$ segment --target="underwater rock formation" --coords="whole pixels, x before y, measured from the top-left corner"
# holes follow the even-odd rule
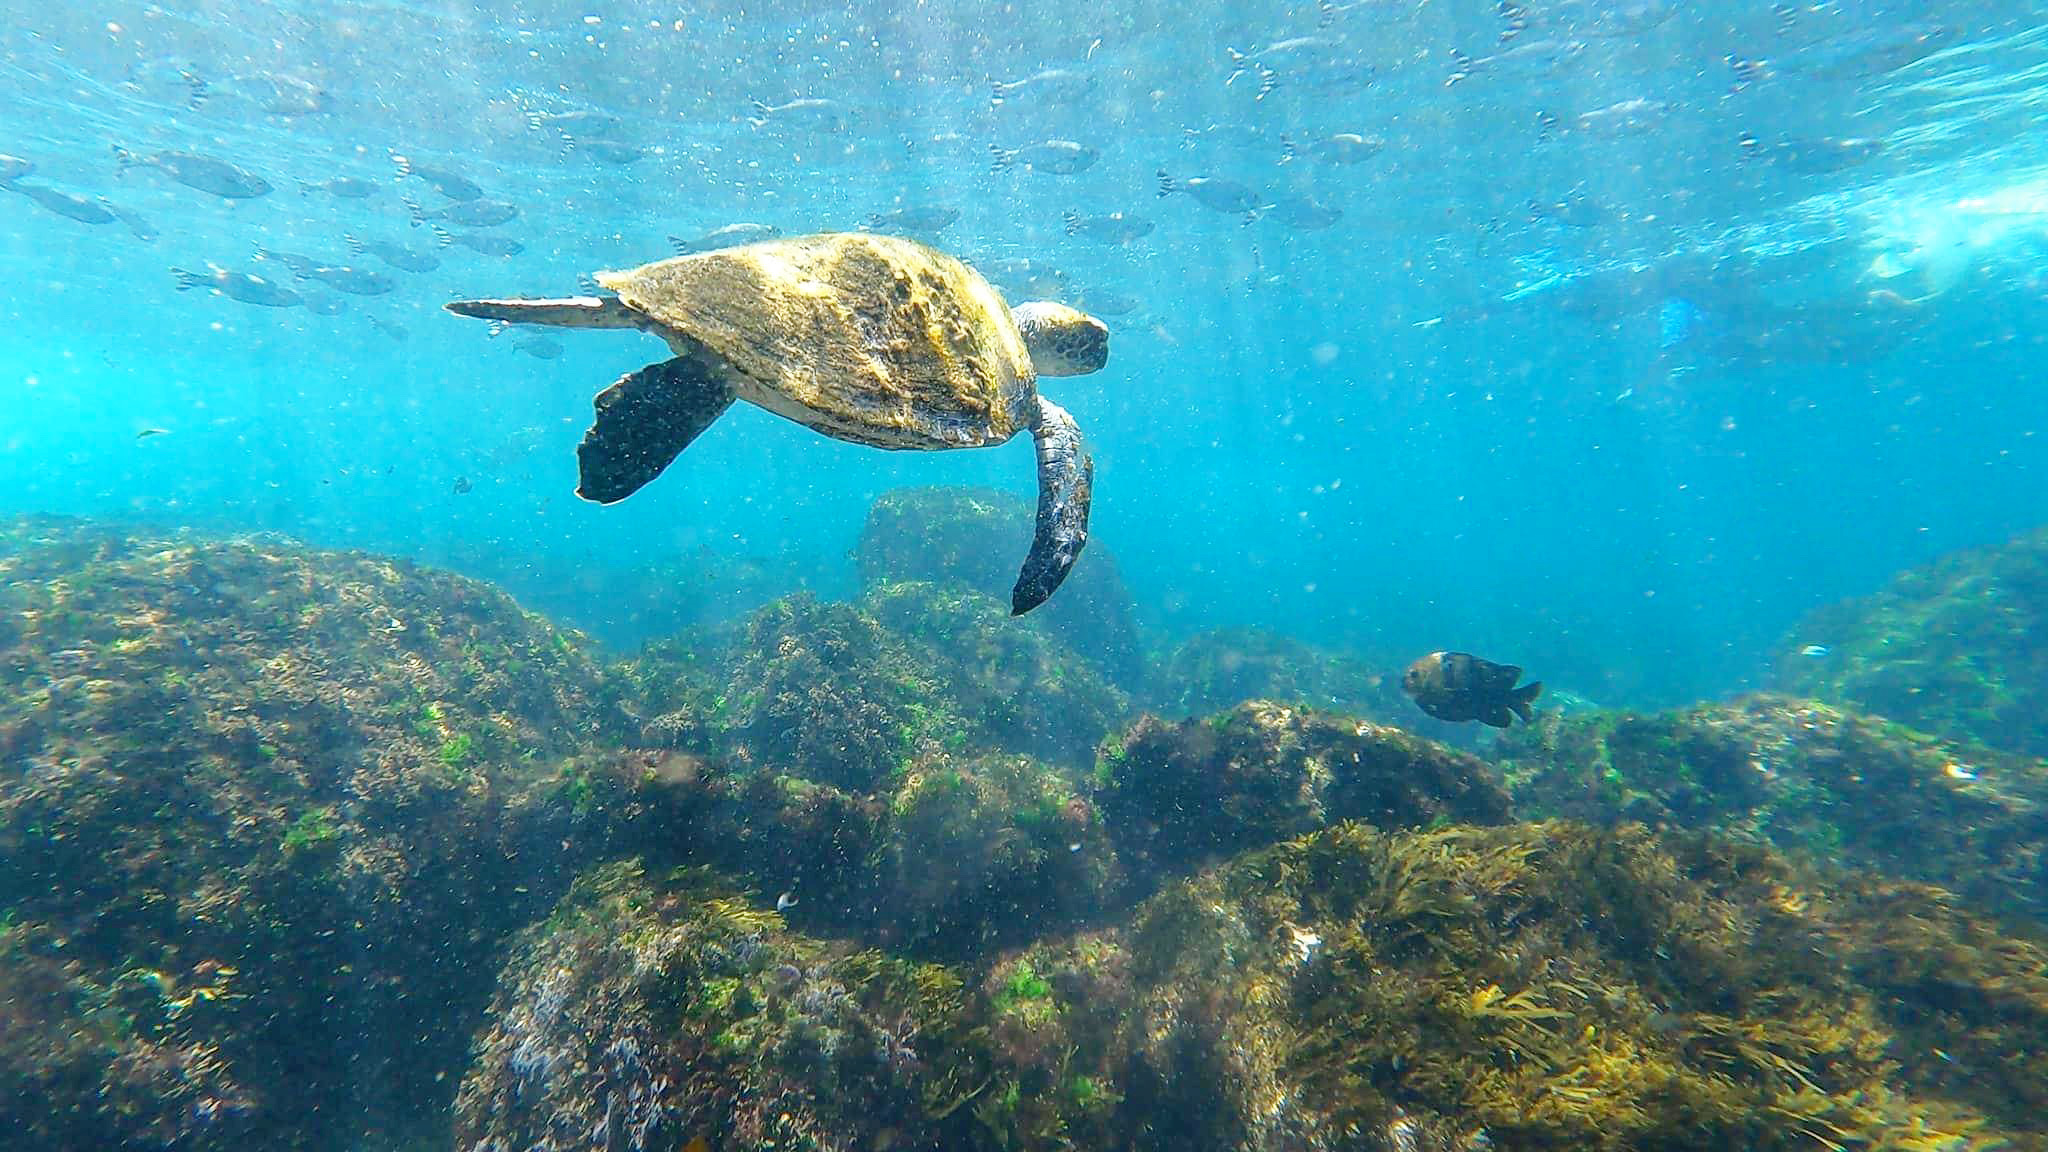
[[[1096,745],[1128,712],[1127,697],[1030,619],[1011,618],[1003,602],[952,586],[902,581],[877,587],[855,603],[821,601],[805,592],[780,599],[751,616],[733,646],[699,653],[674,644],[651,650],[627,669],[626,679],[648,686],[649,743],[673,743],[687,727],[699,747],[724,747],[739,761],[848,791],[877,792],[922,757],[1007,750],[1077,767],[1089,763]]]
[[[37,1147],[315,1147],[341,1141],[356,1116],[416,1112],[447,1100],[443,1078],[463,1065],[465,1031],[485,1005],[474,974],[495,964],[503,940],[553,901],[570,858],[556,772],[564,757],[625,735],[602,675],[577,643],[483,584],[365,555],[313,551],[280,540],[137,534],[67,522],[17,521],[0,535],[0,925],[9,1014],[0,1048],[0,1127]]]
[[[1361,820],[1386,829],[1418,828],[1444,822],[1495,824],[1510,819],[1510,800],[1486,762],[1398,730],[1347,717],[1265,701],[1253,701],[1208,717],[1173,723],[1146,716],[1121,738],[1104,743],[1098,764],[1099,805],[1133,864],[1141,858],[1151,868],[1177,872],[1249,848],[1259,848],[1344,820]]]
[[[1883,720],[1784,695],[1756,694],[1732,702],[1652,714],[1600,713],[1566,718],[1551,714],[1504,737],[1495,748],[1519,809],[1526,815],[1565,817],[1599,823],[1627,820],[1694,828],[1712,827],[1769,844],[1790,855],[1941,886],[1986,909],[2048,918],[2048,765],[1944,740]]]
[[[1897,576],[1888,588],[1871,596],[1815,611],[1792,632],[1779,663],[1779,680],[1786,691],[1878,714],[1938,736],[2035,756],[2048,756],[2048,527],[1997,548],[1961,553]]]
[[[1168,1149],[1763,1149],[2048,1147],[2041,1035],[2048,1018],[2048,954],[2037,941],[2001,937],[1919,887],[1814,888],[1764,850],[1715,839],[1555,824],[1383,834],[1348,823],[1231,862],[1148,901],[1126,929],[1043,943],[998,966],[980,988],[993,1079],[974,1102],[978,1147]]]
[[[1014,578],[1014,555],[1028,546],[1035,529],[1035,509],[1024,500],[1003,491],[951,487],[901,489],[883,494],[870,509],[855,555],[862,583],[868,588],[904,581],[957,585],[1005,602]],[[1122,582],[1112,551],[1098,538],[1091,541],[1058,593],[1032,615],[1043,622],[1049,637],[1096,663],[1108,678],[1126,690],[1136,689],[1146,672],[1132,597]]]
[[[962,987],[952,972],[794,935],[774,912],[756,908],[699,874],[684,873],[655,884],[633,863],[608,865],[583,878],[550,918],[532,932],[502,976],[491,1025],[478,1042],[479,1057],[461,1085],[456,1104],[457,1148],[465,1152],[589,1148],[628,1152],[686,1148],[698,1136],[722,1150],[930,1148],[941,1097],[965,1092],[950,1067],[935,1064],[928,1053],[960,1051]]]
[[[1253,1150],[1257,1152],[1847,1148],[1946,1150],[2048,1148],[2048,954],[2038,941],[1998,934],[1924,887],[1869,882],[1822,890],[1765,849],[1714,837],[1556,823],[1385,834],[1346,823],[1251,854],[1161,891],[1120,927],[1043,941],[973,970],[915,964],[799,935],[696,871],[655,876],[630,862],[592,871],[507,965],[479,1057],[457,1097],[460,1152],[553,1148],[674,1149],[711,1132],[720,1151],[938,1149],[964,1152]]]

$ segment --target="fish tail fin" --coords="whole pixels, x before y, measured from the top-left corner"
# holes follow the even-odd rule
[[[447,229],[438,224],[429,224],[430,229],[436,237],[437,245],[443,248],[451,246],[454,242],[454,235]]]
[[[688,254],[692,247],[692,241],[687,238],[670,233],[667,237],[669,245],[674,253],[678,255]]]
[[[765,101],[754,99],[750,103],[755,115],[747,121],[754,127],[759,128],[766,126],[772,116],[773,110]]]
[[[989,147],[992,158],[992,172],[999,173],[1010,171],[1014,167],[1018,154],[1017,150],[1005,150],[992,143]]]
[[[176,291],[183,292],[188,291],[211,282],[210,278],[174,266],[170,270],[177,283]]]
[[[1319,31],[1327,29],[1336,22],[1340,11],[1334,0],[1319,0],[1317,27]]]
[[[1541,694],[1543,686],[1540,681],[1535,681],[1513,691],[1509,700],[1509,708],[1525,723],[1533,723],[1533,712],[1530,704]]]
[[[1006,86],[1002,81],[992,79],[990,83],[990,104],[992,108],[1001,106],[1005,102],[1007,94]]]
[[[424,210],[416,199],[408,195],[400,197],[410,217],[411,226],[417,228],[427,223]]]
[[[1280,136],[1280,142],[1282,150],[1282,155],[1279,163],[1284,164],[1294,161],[1298,155],[1298,148],[1296,143],[1290,135],[1283,132]]]
[[[345,245],[352,255],[360,257],[367,254],[367,247],[359,238],[350,233],[344,233],[343,239]]]
[[[391,157],[395,165],[398,177],[402,179],[414,175],[413,163],[408,156],[394,153]]]
[[[1261,65],[1259,69],[1261,81],[1259,88],[1255,96],[1255,102],[1262,101],[1280,86],[1279,73],[1270,67]]]
[[[120,145],[113,145],[112,149],[116,162],[117,172],[124,172],[134,167],[143,166],[147,163],[146,159]]]
[[[1071,209],[1064,212],[1063,217],[1065,234],[1071,237],[1077,235],[1081,226],[1081,219],[1077,213]]]
[[[319,186],[305,181],[298,181],[301,196],[309,196],[314,192],[319,190]]]
[[[1163,198],[1172,194],[1178,190],[1173,178],[1163,168],[1156,171],[1159,184],[1159,190],[1158,195]]]

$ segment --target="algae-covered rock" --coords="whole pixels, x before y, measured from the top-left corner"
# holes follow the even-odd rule
[[[1889,587],[1870,597],[1837,604],[1813,613],[1790,634],[1778,668],[1784,690],[1884,716],[1932,734],[2035,756],[2048,756],[2048,527],[1997,548],[1962,553],[1898,576]]]
[[[364,555],[311,551],[277,539],[208,540],[31,520],[0,531],[0,617],[10,621],[0,653],[0,915],[16,947],[42,958],[20,977],[63,989],[44,1014],[11,1028],[0,1079],[0,1126],[33,1134],[59,1123],[89,1145],[160,1139],[187,1147],[223,1147],[253,1137],[269,1147],[334,1145],[363,1114],[414,1114],[446,1098],[438,1079],[460,1066],[466,1022],[483,1007],[472,972],[493,962],[498,943],[553,897],[568,814],[556,803],[558,763],[594,742],[623,736],[603,679],[576,639],[523,612],[499,592],[463,579]],[[51,1071],[33,1055],[41,1044],[74,1086],[95,1077],[108,1089],[61,1100],[38,1093]],[[82,1022],[93,1043],[83,1051],[59,1033]]]
[[[2041,1029],[2048,1020],[2048,952],[1955,913],[1931,890],[1894,887],[1823,892],[1764,851],[1719,840],[1557,824],[1385,834],[1347,823],[1239,859],[1153,897],[1124,929],[1039,944],[994,969],[973,1007],[986,1029],[992,1082],[974,1103],[978,1148],[1406,1150],[1949,1148],[2048,1148]]]
[[[1362,820],[1388,829],[1422,827],[1441,822],[1495,824],[1509,819],[1510,804],[1491,767],[1479,759],[1395,729],[1352,718],[1256,700],[1206,718],[1172,723],[1147,716],[1119,739],[1106,742],[1099,756],[1100,803],[1118,838],[1159,868],[1178,869],[1248,848],[1261,847],[1344,820]]]
[[[1035,529],[1035,509],[1017,497],[995,490],[950,487],[901,489],[883,494],[871,507],[855,556],[865,587],[908,581],[960,586],[1005,604],[1015,575],[1014,557],[1028,546]],[[1098,664],[1105,675],[1127,690],[1136,686],[1145,673],[1132,598],[1122,581],[1111,550],[1101,539],[1094,539],[1055,596],[1033,614],[1055,641]]]
[[[744,637],[730,657],[730,678],[712,702],[706,720],[730,733],[736,754],[743,760],[851,791],[876,792],[920,755],[1005,750],[1081,765],[1129,707],[1123,694],[1030,621],[1013,619],[999,602],[975,593],[923,583],[898,583],[875,588],[857,603],[821,602],[804,593],[778,601],[749,618]]]
[[[456,1106],[458,1150],[589,1148],[637,1152],[690,1147],[697,1137],[722,1151],[796,1149],[817,1152],[936,1147],[935,1129],[974,1085],[962,1085],[950,1054],[968,1047],[960,1033],[962,987],[950,972],[792,935],[774,912],[752,906],[700,875],[649,881],[637,864],[604,866],[583,878],[550,918],[530,933],[503,974],[476,1063],[462,1082]]]
[[[2041,915],[2048,910],[2048,764],[1936,738],[1885,720],[1794,697],[1759,693],[1732,702],[1652,714],[1600,713],[1567,718],[1546,714],[1537,725],[1505,734],[1496,749],[1519,808],[1528,814],[1607,822],[1622,819],[1719,829],[1769,843],[1787,853],[1949,888],[1985,908]]]

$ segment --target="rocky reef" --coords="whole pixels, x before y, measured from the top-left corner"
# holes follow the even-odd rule
[[[1537,725],[1506,734],[1498,747],[1501,768],[1523,813],[1610,823],[1623,820],[1686,828],[1716,828],[1802,858],[1940,886],[1987,910],[2041,918],[2048,913],[2048,769],[2041,762],[1929,736],[1895,723],[1794,697],[1760,693],[1731,702],[1653,714],[1601,713],[1570,717],[1544,715]]]
[[[584,880],[509,965],[480,1055],[459,1093],[459,1149],[677,1148],[705,1133],[722,1149],[1265,1149],[2048,1148],[2040,1029],[2048,1022],[2048,954],[2037,942],[1996,935],[1925,888],[1872,884],[1824,891],[1764,850],[1713,837],[1542,824],[1387,834],[1345,823],[1253,853],[1158,893],[1120,927],[1048,939],[979,967],[946,969],[791,934],[775,915],[719,892],[694,871],[656,879],[633,865],[609,866]]]
[[[872,506],[855,554],[863,586],[871,589],[905,580],[952,586],[1006,603],[1019,559],[1027,552],[1035,529],[1035,508],[1011,494],[988,489],[916,488],[887,492]],[[1113,553],[1103,541],[1092,541],[1056,595],[1031,615],[1056,642],[1096,664],[1102,674],[1128,692],[1139,687],[1146,670],[1132,599],[1120,576]]]
[[[1898,576],[1883,592],[1816,611],[1790,634],[1779,662],[1779,681],[1786,691],[1881,715],[1935,735],[2034,756],[2048,756],[2048,528],[1996,548],[1962,553]]]
[[[1768,695],[1662,714],[1551,713],[1478,756],[1421,736],[1397,691],[1354,663],[1282,642],[1215,635],[1184,644],[1162,678],[1119,669],[1113,569],[1075,615],[1010,617],[987,533],[1019,514],[933,494],[896,494],[877,507],[855,600],[784,596],[725,629],[677,637],[610,666],[488,586],[404,564],[289,544],[27,521],[0,531],[0,1118],[31,1147],[342,1149],[415,1145],[472,1152],[937,1152],[1468,1152],[1583,1149],[2048,1150],[2048,956],[2040,937],[2048,774],[2039,761],[1803,699]],[[905,535],[930,531],[945,546],[921,557]]]
[[[551,879],[573,861],[556,795],[558,763],[579,750],[625,737],[600,671],[573,636],[527,614],[490,587],[370,556],[310,551],[283,541],[117,532],[70,522],[21,521],[0,528],[0,946],[7,1017],[0,1042],[0,1125],[37,1147],[321,1145],[336,1138],[320,1115],[407,1113],[446,1095],[465,1058],[464,1032],[485,1006],[478,977],[499,963],[501,942],[561,891]]]

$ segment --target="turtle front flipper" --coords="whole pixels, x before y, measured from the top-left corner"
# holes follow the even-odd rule
[[[1068,412],[1041,396],[1036,398],[1036,417],[1032,425],[1036,446],[1039,486],[1036,528],[1032,546],[1013,590],[1013,615],[1020,615],[1042,604],[1061,584],[1086,545],[1094,463],[1084,447],[1079,427]]]
[[[727,382],[690,357],[679,357],[646,366],[625,376],[594,398],[595,420],[578,447],[579,497],[603,504],[617,503],[651,481],[731,405],[736,397]]]
[[[648,322],[645,316],[627,307],[614,297],[588,296],[550,299],[494,299],[453,301],[445,304],[444,309],[459,315],[500,322],[589,329],[629,329],[645,327]]]

